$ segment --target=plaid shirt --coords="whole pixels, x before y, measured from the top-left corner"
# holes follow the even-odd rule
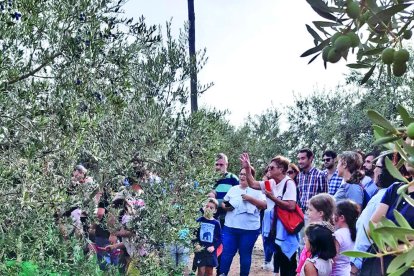
[[[328,192],[327,180],[325,174],[321,171],[313,167],[307,172],[300,172],[297,177],[300,205],[304,212],[307,208],[309,199],[315,195],[320,193],[324,193]]]
[[[338,172],[336,169],[335,171],[328,183],[328,192],[330,195],[334,195],[341,184],[343,180],[343,178],[338,176]],[[328,175],[328,171],[326,170],[325,170],[324,169],[323,174],[324,172],[326,179]]]

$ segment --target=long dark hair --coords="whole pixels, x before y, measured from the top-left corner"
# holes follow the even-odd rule
[[[314,224],[312,223],[306,228],[305,233],[310,245],[310,250],[312,257],[317,256],[322,259],[327,260],[335,257],[337,253],[336,250],[335,241],[333,236],[333,232],[329,229],[319,224]]]
[[[359,209],[358,205],[354,202],[350,200],[345,200],[338,202],[336,208],[336,215],[339,216],[343,215],[348,226],[350,231],[352,241],[355,241],[356,237],[356,222],[358,218],[359,214]]]
[[[379,158],[379,162],[381,167],[381,172],[378,176],[378,177],[376,185],[381,188],[387,188],[396,182],[400,182],[400,181],[392,176],[388,170],[385,165],[385,158],[388,157],[393,163],[395,165],[399,162],[401,158],[400,154],[398,152],[394,153],[391,153]],[[400,171],[402,175],[406,176],[408,174],[406,169],[405,166],[400,166],[402,167],[398,170]]]

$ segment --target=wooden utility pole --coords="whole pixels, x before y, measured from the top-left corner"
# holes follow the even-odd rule
[[[196,61],[195,38],[195,19],[194,4],[194,0],[188,0],[188,8],[189,30],[189,52],[191,65],[191,69],[190,73],[191,83],[190,87],[191,91],[191,112],[198,112],[197,93],[197,74]]]

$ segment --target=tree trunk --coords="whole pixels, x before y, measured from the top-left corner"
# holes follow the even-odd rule
[[[191,74],[190,72],[191,84],[190,86],[191,90],[191,112],[197,112],[198,108],[197,99],[197,75],[196,62],[195,39],[195,19],[194,4],[194,0],[188,0],[188,7],[189,29],[189,51],[191,63]]]

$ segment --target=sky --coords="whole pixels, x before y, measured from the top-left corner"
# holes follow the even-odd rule
[[[293,103],[294,95],[307,95],[315,91],[330,90],[343,82],[344,74],[348,72],[344,59],[336,64],[328,64],[328,70],[324,69],[322,60],[320,57],[308,66],[309,58],[299,58],[303,52],[314,46],[312,37],[307,31],[305,25],[317,20],[322,20],[305,1],[259,0],[207,0],[199,1],[195,0],[195,16],[196,50],[207,48],[208,62],[198,76],[198,80],[203,84],[213,82],[214,86],[205,92],[198,100],[199,108],[207,107],[219,110],[227,110],[231,113],[226,117],[232,125],[240,126],[248,115],[262,114],[267,108],[275,108],[283,112],[288,105]],[[178,36],[178,31],[188,19],[187,0],[130,0],[125,6],[126,15],[136,18],[143,15],[149,24],[163,25],[172,18],[173,35]]]

